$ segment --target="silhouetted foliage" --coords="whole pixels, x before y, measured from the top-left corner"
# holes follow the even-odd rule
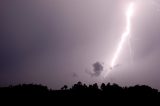
[[[66,85],[65,85],[60,89],[63,90],[67,90],[68,86]]]
[[[140,86],[141,85],[137,85],[132,87],[120,87],[120,86],[116,84],[112,84],[108,83],[109,84],[102,83],[99,89],[97,82],[96,84],[90,85],[83,84],[82,82],[77,82],[79,83],[75,84],[70,88],[69,89],[67,85],[65,85],[60,89],[62,90],[54,90],[50,89],[50,91],[46,86],[30,84],[15,85],[17,86],[1,87],[0,90],[0,97],[36,97],[40,98],[47,97],[51,98],[68,97],[88,97],[92,98],[99,97],[103,97],[107,98],[114,97],[160,97],[160,94],[157,89],[154,89],[148,86],[144,85]]]

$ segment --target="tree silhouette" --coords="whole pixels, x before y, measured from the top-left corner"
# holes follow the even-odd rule
[[[155,97],[159,98],[160,96],[160,94],[157,89],[154,89],[148,86],[144,85],[138,85],[130,87],[121,87],[117,84],[113,84],[107,83],[109,84],[102,83],[100,87],[101,88],[99,88],[97,83],[90,85],[83,84],[82,82],[79,82],[75,84],[70,88],[69,89],[67,85],[65,85],[60,89],[62,90],[55,90],[49,89],[45,86],[32,84],[25,84],[13,86],[5,87],[1,87],[0,90],[0,97],[30,97],[42,98],[46,97],[55,98],[59,98],[66,97],[64,98],[73,97],[80,97],[84,98],[84,97],[88,98],[105,97],[103,98],[118,97]]]
[[[63,90],[67,90],[68,86],[66,85],[65,85],[60,89]]]

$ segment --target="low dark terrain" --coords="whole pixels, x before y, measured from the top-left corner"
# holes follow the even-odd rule
[[[75,84],[70,88],[69,89],[67,85],[64,85],[60,90],[56,90],[48,89],[47,86],[38,85],[34,84],[25,84],[13,86],[5,87],[1,87],[0,90],[0,97],[4,98],[7,97],[32,97],[45,98],[43,97],[52,98],[69,98],[79,97],[90,98],[103,97],[107,98],[114,97],[143,97],[147,98],[154,97],[159,98],[160,96],[160,92],[156,89],[154,89],[148,86],[144,85],[138,85],[131,87],[120,87],[119,85],[115,84],[109,84],[111,83],[105,84],[103,82],[99,88],[98,85],[96,83],[92,85],[87,85],[80,82],[76,83],[78,84]]]

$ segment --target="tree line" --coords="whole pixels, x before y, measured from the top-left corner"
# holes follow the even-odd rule
[[[160,97],[160,93],[158,90],[145,85],[137,85],[130,87],[122,87],[117,84],[113,84],[107,83],[109,84],[102,83],[99,88],[97,83],[90,85],[83,84],[82,82],[79,82],[75,84],[70,88],[69,89],[67,85],[65,85],[59,90],[54,90],[50,89],[49,90],[47,86],[32,84],[24,84],[13,86],[5,87],[1,87],[0,90],[0,96],[3,97],[107,97],[131,97],[135,96],[140,97]]]

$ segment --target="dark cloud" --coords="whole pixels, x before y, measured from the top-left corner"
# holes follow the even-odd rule
[[[93,73],[89,73],[93,76],[99,76],[103,70],[104,69],[103,64],[99,62],[95,62],[92,66],[93,66]]]

